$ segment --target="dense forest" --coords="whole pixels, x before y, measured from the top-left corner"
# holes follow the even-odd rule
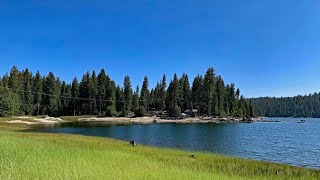
[[[200,75],[196,76],[191,86],[187,74],[183,74],[180,79],[175,73],[167,88],[167,82],[165,74],[157,84],[156,87],[149,89],[148,77],[145,77],[141,87],[132,88],[129,76],[126,76],[122,86],[115,83],[103,68],[97,75],[95,71],[85,73],[80,81],[75,77],[71,83],[62,81],[51,72],[44,76],[38,72],[34,75],[27,69],[19,71],[17,67],[13,67],[10,72],[0,77],[0,116],[27,115],[41,115],[62,116],[87,115],[110,116],[127,116],[129,112],[133,112],[137,116],[142,116],[146,113],[152,111],[167,111],[170,116],[177,116],[186,110],[197,109],[200,114],[223,117],[230,116],[240,117],[247,116],[254,116],[254,109],[252,103],[247,102],[244,97],[240,94],[240,90],[235,88],[235,84],[230,84],[226,85],[221,77],[216,75],[213,68],[209,68],[204,76]]]
[[[303,96],[287,97],[283,97],[279,98],[271,97],[255,98],[251,99],[254,105],[256,111],[259,115],[267,117],[320,117],[320,93],[316,93],[312,94]]]

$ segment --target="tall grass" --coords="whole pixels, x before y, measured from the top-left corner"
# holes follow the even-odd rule
[[[200,153],[196,153],[194,158],[190,158],[191,152],[142,146],[132,147],[126,142],[111,139],[81,136],[75,135],[49,134],[41,134],[21,132],[12,132],[13,128],[7,127],[6,131],[4,130],[0,131],[0,179],[149,179],[258,179],[319,179],[320,175],[320,171],[299,168],[283,165],[231,158],[213,154]],[[3,124],[0,128],[5,129]]]

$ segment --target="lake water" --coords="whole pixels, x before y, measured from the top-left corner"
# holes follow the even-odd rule
[[[307,123],[296,123],[301,119],[285,118],[273,118],[271,119],[283,121],[279,123],[261,123],[243,124],[239,123],[231,124],[161,124],[139,125],[108,125],[104,123],[78,123],[48,128],[40,128],[32,131],[41,132],[56,133],[75,134],[113,138],[127,141],[134,140],[139,144],[162,147],[166,147],[194,151],[211,152],[225,155],[270,162],[274,162],[309,168],[320,169],[320,119],[305,119]]]

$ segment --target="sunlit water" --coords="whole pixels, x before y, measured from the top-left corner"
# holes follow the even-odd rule
[[[320,119],[305,119],[307,123],[296,123],[301,119],[285,118],[273,118],[271,119],[283,121],[279,123],[263,123],[241,124],[161,124],[139,125],[129,125],[113,126],[103,123],[84,123],[71,124],[52,128],[41,128],[32,131],[41,132],[75,134],[113,138],[127,141],[134,140],[139,144],[154,146],[175,148],[184,150],[210,152],[250,159],[287,164],[296,166],[320,169]]]

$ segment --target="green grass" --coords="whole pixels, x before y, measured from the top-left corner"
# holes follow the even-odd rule
[[[70,135],[17,132],[28,127],[24,125],[10,125],[0,122],[0,179],[149,179],[247,179],[319,179],[320,175],[320,171],[299,168],[283,165],[231,158],[213,154],[199,153],[195,153],[196,157],[195,159],[188,157],[192,152],[140,146],[133,148],[126,142],[111,139]]]

